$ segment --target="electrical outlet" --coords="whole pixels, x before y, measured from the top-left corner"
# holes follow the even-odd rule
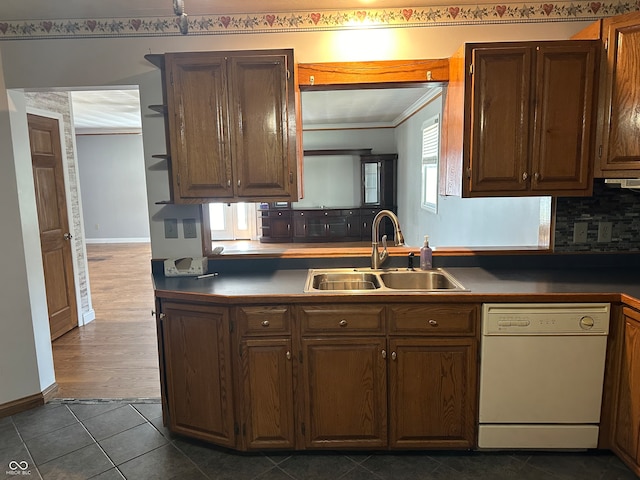
[[[165,238],[170,239],[168,238],[173,238],[178,239],[178,223],[177,219],[173,218],[165,218],[164,221]]]
[[[182,220],[183,226],[183,233],[185,239],[190,238],[197,238],[196,219],[192,218],[187,218]]]
[[[587,243],[587,239],[588,223],[586,222],[579,222],[575,223],[574,222],[573,241],[574,244],[583,243]]]
[[[611,242],[612,238],[612,222],[599,222],[598,229],[598,233],[597,242],[602,243]]]

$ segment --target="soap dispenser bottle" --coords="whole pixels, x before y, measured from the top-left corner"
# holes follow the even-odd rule
[[[426,234],[424,238],[424,243],[420,250],[420,270],[428,270],[432,268],[432,249],[430,248],[428,239],[430,238]]]

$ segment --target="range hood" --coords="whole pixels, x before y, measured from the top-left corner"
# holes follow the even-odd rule
[[[616,187],[630,189],[640,189],[640,178],[632,178],[628,179],[605,179],[605,183],[612,187]]]

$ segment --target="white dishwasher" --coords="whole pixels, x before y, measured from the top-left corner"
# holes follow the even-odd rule
[[[610,310],[609,303],[553,304],[483,304],[480,370],[479,426],[478,448],[515,449],[580,449],[597,447]]]

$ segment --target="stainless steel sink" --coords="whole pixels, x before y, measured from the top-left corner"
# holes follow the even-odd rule
[[[387,288],[397,290],[423,290],[428,291],[451,290],[464,290],[463,286],[449,274],[439,270],[428,270],[424,271],[401,271],[382,273],[380,276],[383,283]]]
[[[345,291],[372,290],[378,289],[381,285],[378,276],[371,273],[357,272],[351,271],[349,272],[338,272],[318,273],[313,275],[311,279],[311,285],[313,289],[318,290]]]
[[[336,269],[309,269],[304,292],[364,293],[417,292],[452,292],[467,291],[467,289],[450,274],[442,269],[424,270],[406,270],[402,269],[382,270],[340,268]]]

